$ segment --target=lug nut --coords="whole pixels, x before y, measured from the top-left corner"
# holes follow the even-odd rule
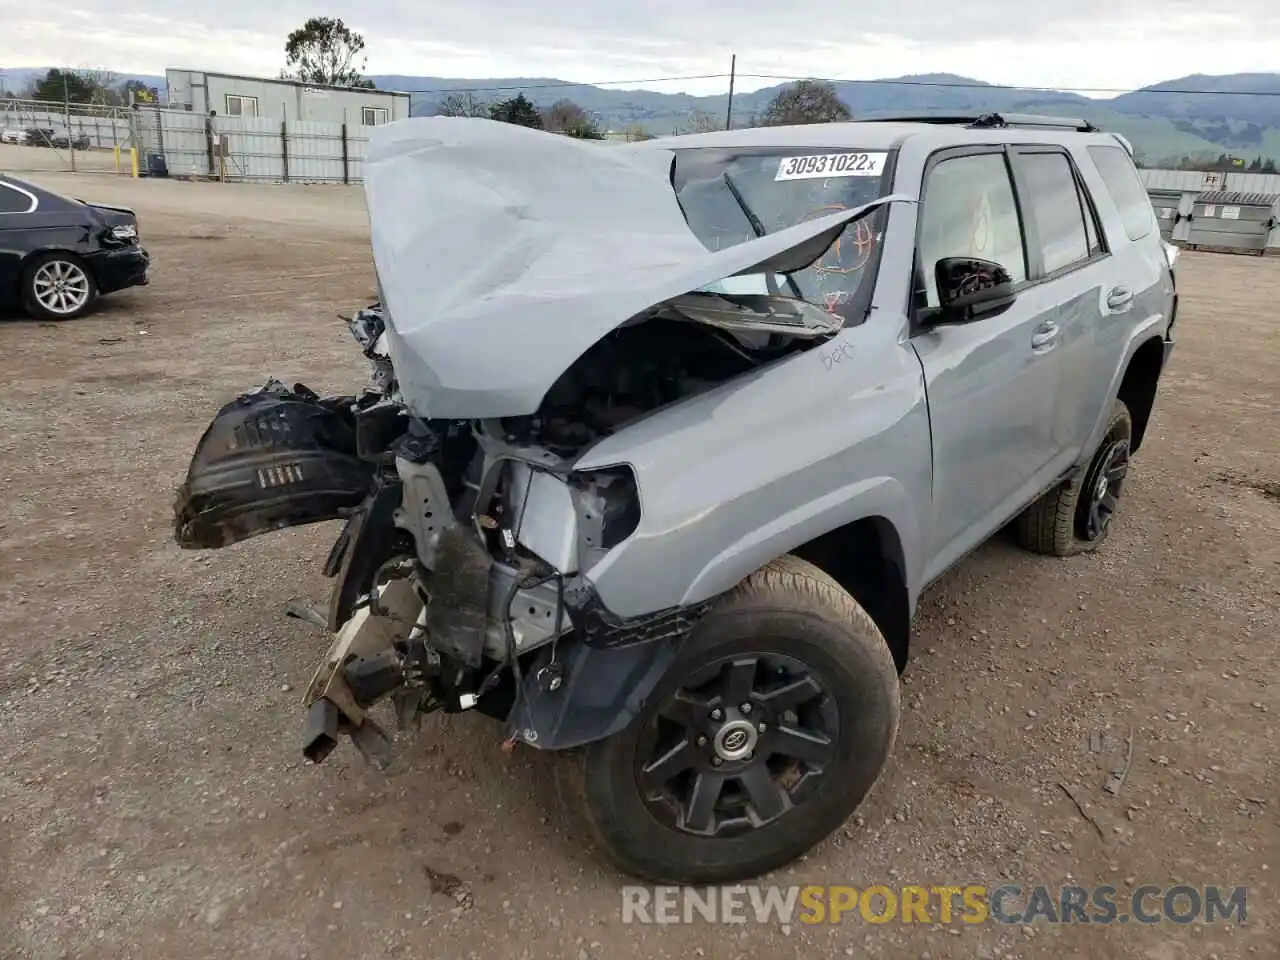
[[[722,759],[717,756],[712,758],[712,765],[719,767],[722,763]]]
[[[752,709],[752,704],[748,702],[744,703],[740,706],[740,712],[744,714],[749,714]]]
[[[723,711],[717,708],[712,710],[710,714],[710,718],[714,721],[720,721],[723,717]]]
[[[696,744],[700,747],[704,747],[707,745],[708,741],[707,737],[703,736],[699,736],[696,740]]]

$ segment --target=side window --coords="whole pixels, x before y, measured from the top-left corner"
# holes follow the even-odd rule
[[[918,267],[923,294],[922,305],[936,308],[939,304],[933,265],[941,258],[969,256],[999,262],[1018,283],[1027,277],[1022,233],[1008,169],[1003,153],[986,153],[945,159],[932,168],[925,183],[918,244]]]
[[[258,101],[256,97],[231,94],[225,96],[228,115],[238,117],[258,117]]]
[[[1066,155],[1058,152],[1017,154],[1016,158],[1024,204],[1036,226],[1043,263],[1043,273],[1050,274],[1090,258],[1090,244],[1081,197],[1072,166]]]
[[[4,184],[0,184],[0,214],[20,214],[30,212],[34,206],[34,202],[27,194],[11,188]]]
[[[1157,227],[1153,206],[1128,153],[1120,145],[1112,146],[1089,146],[1088,152],[1102,177],[1108,193],[1118,209],[1128,238],[1135,241],[1141,239],[1151,233]]]
[[[1094,257],[1106,251],[1100,237],[1100,228],[1097,218],[1096,210],[1093,204],[1088,189],[1084,183],[1077,178],[1077,187],[1079,199],[1084,217],[1089,255]]]

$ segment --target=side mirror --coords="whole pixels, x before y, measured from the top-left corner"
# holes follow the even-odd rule
[[[1016,300],[1014,281],[1006,269],[996,262],[968,257],[941,258],[935,265],[935,277],[939,300],[939,310],[931,322],[936,325],[968,323],[1005,310]]]

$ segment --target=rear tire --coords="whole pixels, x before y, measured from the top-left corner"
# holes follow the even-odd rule
[[[557,766],[562,797],[585,821],[600,848],[624,871],[656,882],[690,884],[735,882],[781,867],[805,853],[842,824],[873,787],[892,749],[900,716],[898,673],[886,642],[871,618],[846,591],[818,568],[794,556],[784,556],[751,575],[704,617],[631,726],[617,735],[561,757]]]
[[[1104,543],[1111,528],[1129,463],[1132,434],[1132,421],[1126,405],[1117,399],[1101,442],[1086,470],[1052,490],[1025,510],[1018,518],[1016,527],[1019,543],[1032,552],[1063,557],[1095,550]]]

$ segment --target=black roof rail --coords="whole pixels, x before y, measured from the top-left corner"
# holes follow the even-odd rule
[[[1036,128],[1066,129],[1084,133],[1099,132],[1097,127],[1083,119],[1045,115],[1038,115],[994,112],[980,115],[912,114],[902,114],[886,116],[869,116],[858,118],[857,122],[901,122],[960,125],[975,129],[1029,127]]]

